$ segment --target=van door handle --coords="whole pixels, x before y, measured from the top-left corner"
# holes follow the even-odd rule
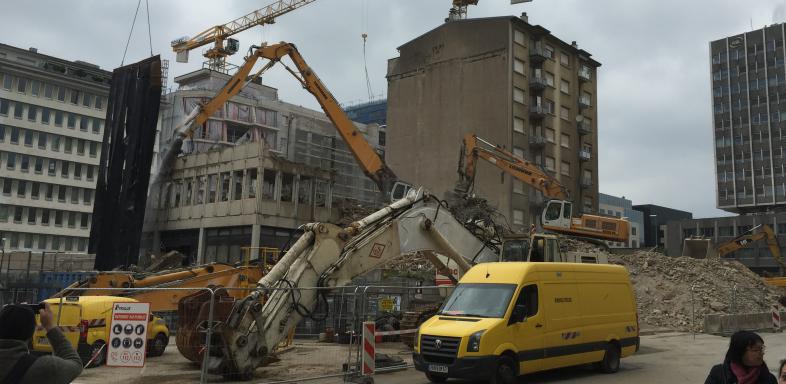
[[[539,323],[536,323],[535,327],[538,328],[544,327],[543,326],[543,325]]]

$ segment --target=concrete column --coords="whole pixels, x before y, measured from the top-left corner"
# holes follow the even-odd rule
[[[204,264],[205,252],[205,228],[201,225],[199,229],[198,244],[197,255],[197,259],[196,263],[199,265]]]
[[[161,243],[161,233],[159,230],[155,230],[154,232],[153,230],[153,235],[151,247],[151,252],[153,252],[156,256],[160,256],[161,255],[161,251],[160,247]]]
[[[252,232],[251,247],[256,248],[260,246],[260,242],[261,226],[258,224],[252,224]],[[249,256],[250,260],[257,259],[260,257],[259,249],[252,249]]]

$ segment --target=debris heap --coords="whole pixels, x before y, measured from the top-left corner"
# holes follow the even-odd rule
[[[628,255],[609,255],[609,263],[624,265],[628,270],[634,285],[641,325],[687,331],[692,330],[703,331],[703,317],[708,314],[724,314],[769,312],[772,305],[778,304],[781,294],[778,288],[767,285],[759,276],[737,261],[720,259],[697,259],[686,257],[668,257],[658,253],[641,251]]]

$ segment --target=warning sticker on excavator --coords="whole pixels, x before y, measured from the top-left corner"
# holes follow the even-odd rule
[[[369,257],[377,258],[381,258],[385,248],[385,244],[375,243],[372,247],[370,253],[369,252]]]

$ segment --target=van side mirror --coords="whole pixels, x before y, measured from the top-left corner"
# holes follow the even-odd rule
[[[527,307],[523,304],[516,304],[512,312],[509,324],[510,324],[527,321],[526,320]]]

